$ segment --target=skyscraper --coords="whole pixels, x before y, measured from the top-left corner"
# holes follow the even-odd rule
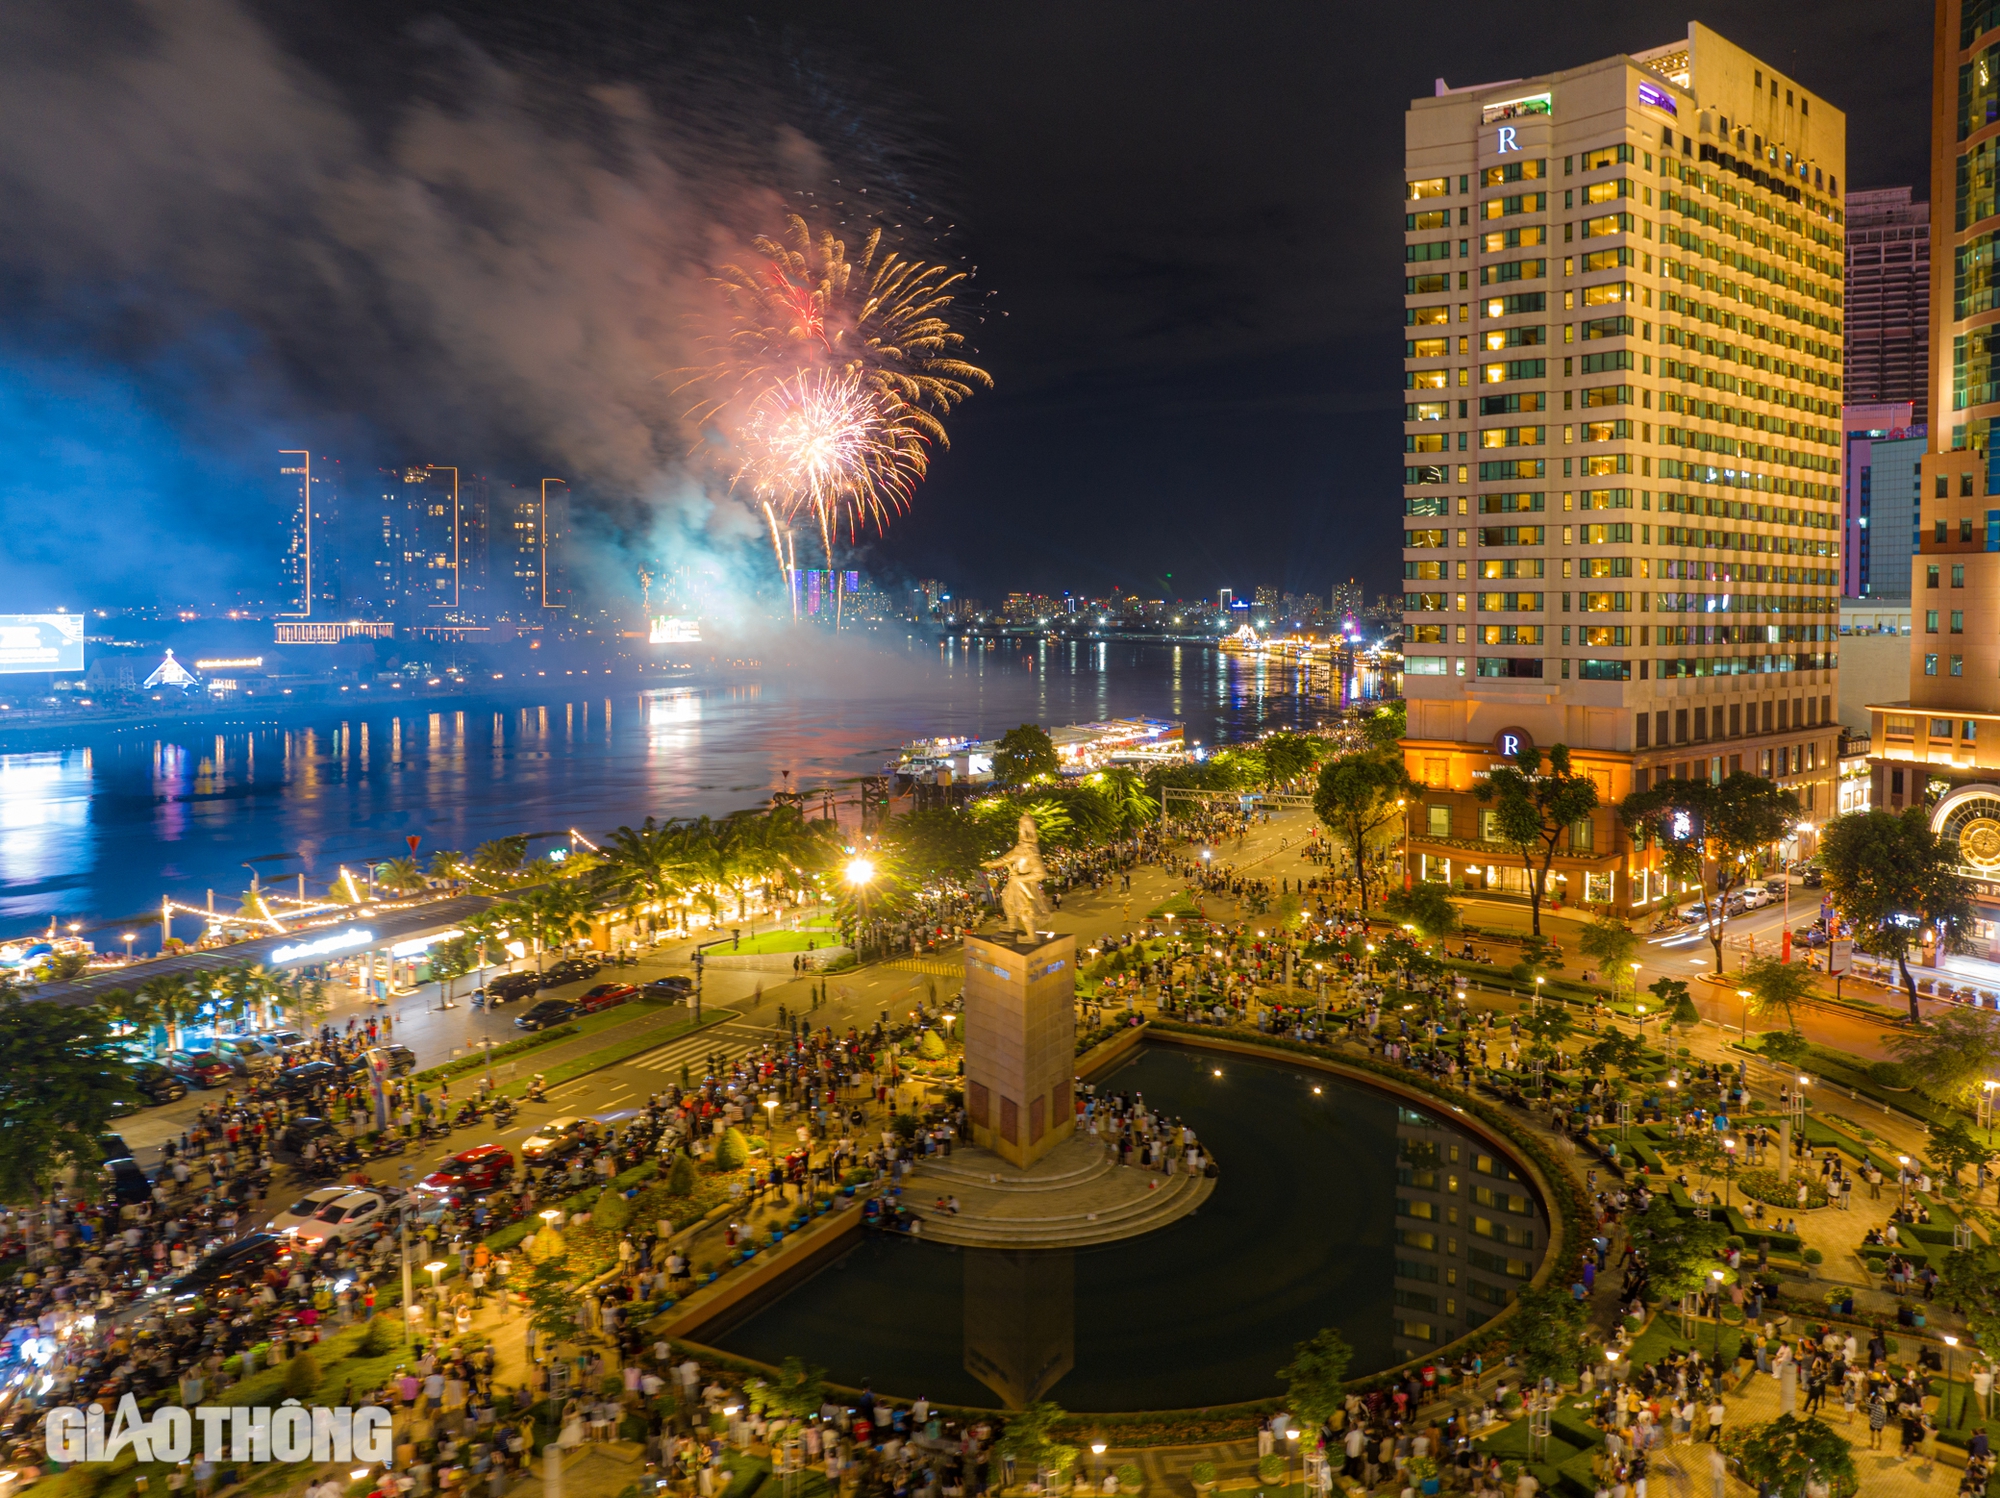
[[[1906,584],[1907,553],[1915,544],[1908,524],[1910,473],[1883,477],[1900,486],[1885,493],[1875,471],[1876,445],[1922,437],[1925,429],[1916,416],[1918,408],[1906,402],[1865,404],[1849,401],[1843,407],[1842,481],[1844,505],[1842,596],[1897,596]],[[1883,517],[1878,512],[1884,499],[1900,502],[1904,512],[1901,532],[1883,537]],[[1903,552],[1896,551],[1898,540],[1907,547]]]
[[[1796,790],[1814,821],[1833,810],[1835,658],[1842,518],[1840,489],[1844,116],[1821,97],[1698,23],[1679,42],[1511,83],[1439,90],[1406,114],[1405,593],[1407,768],[1423,787],[1410,826],[1413,874],[1475,888],[1526,888],[1526,875],[1473,793],[1490,764],[1516,747],[1568,744],[1608,808],[1570,831],[1556,865],[1556,893],[1630,913],[1669,896],[1653,853],[1631,849],[1608,806],[1656,780],[1761,772]]]
[[[288,617],[309,618],[334,612],[340,604],[340,460],[313,454],[308,450],[281,450],[279,468],[280,499],[289,510],[285,548],[281,560],[281,612]]]
[[[1911,201],[1912,189],[1901,187],[1849,194],[1846,203],[1847,248],[1845,270],[1845,396],[1848,405],[1908,403],[1927,411],[1930,276],[1929,203]]]
[[[1956,852],[1977,904],[1980,955],[2000,956],[2000,794],[1993,785],[2000,767],[2000,440],[2000,327],[1989,316],[2000,304],[2000,7],[1996,0],[1938,0],[1935,11],[1931,180],[1929,449],[1920,461],[1918,551],[1910,560],[1911,620],[1908,697],[1872,704],[1873,805],[1893,810],[1927,805],[1932,827]]]

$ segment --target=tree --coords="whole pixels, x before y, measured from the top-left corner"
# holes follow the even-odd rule
[[[1361,727],[1363,739],[1369,748],[1384,751],[1398,751],[1401,740],[1407,736],[1407,709],[1405,701],[1397,700],[1389,705],[1379,708],[1362,720]]]
[[[1727,1226],[1719,1221],[1704,1222],[1679,1213],[1665,1192],[1655,1196],[1647,1212],[1631,1223],[1631,1241],[1645,1251],[1648,1285],[1660,1302],[1677,1301],[1707,1288],[1708,1273],[1715,1267],[1727,1236]]]
[[[1389,751],[1345,754],[1321,768],[1314,799],[1315,811],[1333,838],[1348,849],[1354,861],[1362,912],[1368,909],[1368,855],[1372,844],[1387,830],[1399,828],[1412,787],[1400,757]]]
[[[677,1156],[669,1173],[666,1186],[667,1194],[671,1197],[685,1198],[693,1196],[698,1184],[698,1175],[692,1157],[682,1154]]]
[[[509,836],[482,843],[474,851],[468,873],[470,881],[487,889],[503,889],[513,886],[526,854],[527,838],[522,836]]]
[[[1568,746],[1558,743],[1548,753],[1546,774],[1541,750],[1527,746],[1514,755],[1512,764],[1494,768],[1476,790],[1480,801],[1495,803],[1498,838],[1519,852],[1530,883],[1531,928],[1535,936],[1541,936],[1540,909],[1553,861],[1562,842],[1598,805],[1597,787],[1587,774],[1572,773]]]
[[[1933,1123],[1930,1130],[1929,1154],[1932,1160],[1944,1169],[1953,1183],[1957,1183],[1962,1170],[1981,1165],[1993,1157],[1993,1150],[1969,1131],[1962,1119],[1954,1117],[1942,1128]]]
[[[1959,952],[1967,950],[1975,916],[1970,897],[1956,870],[1957,850],[1933,834],[1924,810],[1913,806],[1900,813],[1878,810],[1836,817],[1824,828],[1819,855],[1828,893],[1840,918],[1852,924],[1858,948],[1896,962],[1905,984],[1910,1023],[1921,1023],[1915,982],[1906,957],[1925,929],[1935,931],[1940,951]]]
[[[1459,912],[1450,899],[1445,886],[1430,882],[1419,882],[1406,890],[1392,890],[1383,900],[1382,909],[1394,920],[1414,927],[1420,935],[1433,939],[1446,936],[1460,928]]]
[[[478,943],[471,935],[461,935],[433,945],[428,952],[428,965],[431,978],[445,985],[445,1003],[450,1003],[453,982],[473,969],[476,964]]]
[[[1818,991],[1810,970],[1800,965],[1786,963],[1773,956],[1760,956],[1752,959],[1739,969],[1737,981],[1750,995],[1746,1003],[1750,1013],[1764,1021],[1782,1015],[1788,1031],[1797,1032],[1796,1005],[1816,996]]]
[[[1301,735],[1279,732],[1268,736],[1260,743],[1269,783],[1289,782],[1306,773],[1312,766],[1317,756],[1313,741]]]
[[[1685,981],[1661,975],[1646,990],[1657,997],[1661,1009],[1669,1012],[1670,1023],[1690,1028],[1700,1022],[1700,1015],[1692,1000],[1689,984]]]
[[[739,1128],[731,1126],[726,1128],[715,1148],[713,1158],[716,1169],[720,1171],[733,1171],[741,1168],[748,1162],[749,1156],[748,1142]]]
[[[994,846],[993,831],[997,823],[955,810],[932,808],[893,817],[884,829],[882,843],[914,876],[925,879],[970,873],[980,862],[1005,848]]]
[[[684,831],[678,823],[661,824],[649,815],[639,829],[622,825],[607,836],[602,847],[601,879],[629,910],[646,909],[648,929],[656,927],[658,908],[683,892],[692,871]]]
[[[1811,1051],[1810,1043],[1795,1030],[1766,1032],[1761,1038],[1761,1053],[1766,1059],[1786,1068],[1795,1069],[1804,1064]]]
[[[1943,1293],[1952,1309],[1964,1313],[1969,1328],[1982,1348],[1990,1349],[2000,1344],[2000,1265],[1995,1264],[1987,1247],[1977,1246],[1969,1249],[1958,1248],[1948,1252],[1943,1267]]]
[[[1783,839],[1802,812],[1797,796],[1760,776],[1737,771],[1718,783],[1706,779],[1666,780],[1624,799],[1619,814],[1635,838],[1658,846],[1668,878],[1695,883],[1703,893],[1715,973],[1723,973],[1728,897],[1750,881],[1752,861],[1761,851]]]
[[[148,979],[139,986],[139,998],[145,1002],[156,1021],[166,1029],[170,1049],[180,1049],[181,1027],[195,1015],[201,1000],[186,977],[179,974],[160,974]]]
[[[0,1202],[25,1206],[47,1197],[59,1174],[73,1165],[93,1169],[103,1160],[97,1142],[122,1112],[141,1102],[108,1016],[97,1007],[73,1007],[50,1002],[15,1002],[0,1009],[0,1136],[9,1146],[0,1153]]]
[[[1001,735],[992,758],[992,771],[995,781],[1002,786],[1024,786],[1040,778],[1053,778],[1060,772],[1060,761],[1049,734],[1037,724],[1023,724]]]
[[[575,1333],[576,1293],[566,1254],[556,1253],[532,1258],[532,1266],[525,1292],[528,1303],[528,1319],[541,1341],[548,1346],[573,1338]]]
[[[1309,1431],[1318,1427],[1344,1406],[1344,1380],[1352,1358],[1352,1347],[1336,1329],[1326,1327],[1309,1339],[1295,1345],[1292,1362],[1277,1372],[1287,1383],[1286,1400],[1289,1409]]]
[[[803,1420],[818,1414],[826,1399],[825,1368],[807,1365],[800,1357],[792,1356],[784,1359],[777,1378],[765,1384],[762,1393],[767,1407],[794,1418]]]
[[[1586,1308],[1572,1298],[1565,1286],[1552,1283],[1539,1288],[1525,1287],[1519,1292],[1512,1321],[1506,1331],[1528,1378],[1538,1383],[1545,1378],[1560,1382],[1574,1375],[1579,1363],[1581,1340],[1587,1325]]]
[[[1980,1013],[1948,1010],[1913,1028],[1886,1038],[1890,1050],[1909,1066],[1920,1091],[1944,1104],[1971,1104],[1982,1084],[2000,1072],[2000,1031]]]
[[[1737,1437],[1736,1446],[1746,1477],[1778,1498],[1804,1498],[1810,1482],[1825,1483],[1832,1498],[1847,1498],[1858,1491],[1858,1480],[1850,1443],[1819,1418],[1782,1415],[1774,1420],[1754,1425]]]
[[[1158,819],[1161,804],[1148,793],[1145,778],[1129,766],[1113,766],[1091,776],[1089,780],[1097,786],[1110,807],[1118,830],[1127,833]]]
[[[1063,1474],[1073,1467],[1077,1454],[1077,1447],[1056,1441],[1052,1432],[1065,1417],[1065,1411],[1052,1401],[1038,1401],[1009,1416],[1004,1431],[995,1442],[995,1452],[1026,1472]]]
[[[425,885],[424,876],[414,858],[405,856],[392,859],[377,866],[375,876],[376,885],[393,893],[408,893],[423,889]]]
[[[1636,994],[1636,974],[1630,966],[1633,954],[1638,949],[1639,939],[1623,921],[1612,915],[1600,913],[1584,930],[1579,941],[1580,951],[1597,962],[1614,992],[1628,981],[1632,983]]]

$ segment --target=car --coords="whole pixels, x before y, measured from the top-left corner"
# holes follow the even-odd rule
[[[274,1030],[263,1033],[255,1038],[275,1055],[280,1055],[297,1046],[310,1043],[307,1037],[298,1032],[290,1030]]]
[[[215,1039],[210,1050],[230,1064],[238,1076],[260,1075],[276,1069],[279,1063],[277,1054],[252,1037],[228,1037]]]
[[[1769,891],[1760,886],[1749,886],[1738,893],[1746,909],[1759,909],[1773,902],[1773,897]]]
[[[541,974],[540,986],[546,988],[595,978],[603,965],[594,959],[582,957],[571,957],[557,961]]]
[[[1793,944],[1801,944],[1808,947],[1818,947],[1826,945],[1829,939],[1825,930],[1817,926],[1796,929],[1792,934]]]
[[[196,1296],[255,1283],[272,1267],[288,1259],[290,1252],[288,1241],[273,1234],[258,1232],[211,1250],[183,1275],[164,1285],[165,1290],[177,1299],[190,1299]]]
[[[695,990],[694,979],[685,976],[671,975],[652,980],[643,985],[640,990],[643,996],[654,1001],[683,1002],[692,996]]]
[[[304,1097],[317,1087],[338,1085],[346,1079],[346,1067],[334,1063],[314,1060],[281,1070],[269,1078],[269,1087],[283,1097]]]
[[[438,1169],[417,1183],[415,1190],[448,1206],[455,1206],[508,1184],[515,1169],[515,1157],[501,1145],[488,1143],[462,1152],[447,1159]]]
[[[302,1116],[291,1119],[277,1135],[272,1148],[273,1157],[281,1163],[296,1164],[303,1160],[307,1147],[315,1142],[340,1141],[344,1137],[336,1126],[329,1121],[315,1116]]]
[[[128,1155],[123,1157],[106,1159],[100,1168],[108,1184],[109,1193],[119,1205],[136,1205],[152,1201],[153,1184],[141,1167]]]
[[[370,1064],[379,1059],[386,1063],[387,1076],[395,1077],[404,1076],[414,1071],[418,1065],[415,1053],[407,1046],[394,1043],[371,1048],[365,1055]]]
[[[539,1001],[513,1021],[516,1027],[531,1031],[545,1029],[561,1023],[579,1012],[577,1005],[572,1001],[552,998]]]
[[[635,986],[628,983],[611,982],[598,984],[589,989],[575,1001],[581,1012],[588,1013],[595,1012],[624,1003],[637,996],[639,991]]]
[[[389,1199],[377,1191],[342,1186],[323,1188],[306,1194],[272,1219],[265,1230],[274,1235],[314,1246],[355,1236],[378,1224],[389,1209]]]
[[[1816,866],[1806,870],[1801,877],[1802,887],[1809,889],[1818,889],[1823,887],[1824,881],[1824,871]]]
[[[533,996],[543,984],[542,975],[532,972],[501,974],[485,983],[483,990],[487,1004],[491,1006]]]
[[[1765,879],[1762,887],[1771,894],[1781,897],[1785,894],[1789,886],[1789,880],[1783,876],[1779,875]]]
[[[233,1081],[236,1074],[233,1067],[212,1052],[169,1051],[165,1058],[165,1065],[172,1074],[190,1086],[205,1089],[226,1085]]]
[[[596,1126],[590,1118],[567,1116],[556,1118],[541,1126],[521,1146],[522,1158],[530,1163],[538,1163],[567,1157],[585,1146]]]
[[[148,1102],[158,1104],[173,1101],[186,1096],[189,1090],[187,1083],[162,1064],[154,1061],[139,1061],[132,1064],[130,1075],[133,1085]]]

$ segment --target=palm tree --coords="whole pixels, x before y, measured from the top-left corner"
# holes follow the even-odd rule
[[[139,988],[138,996],[148,1007],[148,1012],[154,1021],[164,1026],[167,1032],[169,1049],[181,1049],[181,1030],[183,1025],[195,1016],[203,1000],[185,976],[177,974],[161,974],[146,980]]]
[[[432,855],[428,871],[430,878],[456,888],[464,882],[469,872],[469,865],[463,854],[453,851],[440,849]]]
[[[482,970],[487,964],[487,948],[499,940],[500,932],[508,928],[509,918],[515,907],[508,901],[491,906],[460,924],[473,944],[475,966]]]
[[[470,872],[472,881],[490,889],[506,888],[516,882],[527,849],[527,838],[519,836],[512,836],[483,842],[473,853]]]
[[[572,886],[552,884],[526,890],[513,905],[521,921],[537,945],[537,970],[542,971],[542,954],[546,948],[564,946],[578,937],[589,934],[588,904]]]
[[[120,1036],[131,1035],[150,1028],[154,1022],[153,1007],[145,997],[122,988],[114,988],[101,995],[96,1002]]]
[[[377,866],[375,878],[377,886],[393,893],[410,893],[424,889],[426,880],[413,857],[398,857]]]
[[[1114,766],[1098,773],[1092,779],[1098,782],[1101,793],[1111,805],[1120,830],[1128,832],[1157,818],[1160,805],[1148,794],[1144,778],[1129,766]]]
[[[648,906],[648,931],[657,929],[657,908],[685,890],[691,871],[686,839],[678,822],[659,823],[649,815],[639,829],[624,825],[607,835],[602,852],[602,883],[632,911]]]

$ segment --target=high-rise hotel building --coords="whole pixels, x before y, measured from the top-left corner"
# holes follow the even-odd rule
[[[1696,23],[1685,41],[1527,80],[1449,90],[1413,102],[1406,118],[1405,610],[1408,771],[1423,786],[1409,824],[1412,872],[1465,887],[1526,889],[1526,876],[1473,791],[1509,746],[1568,744],[1605,806],[1567,837],[1552,893],[1633,912],[1667,894],[1649,855],[1631,850],[1610,807],[1659,778],[1762,773],[1797,791],[1811,827],[1834,811],[1838,595],[1840,587],[1844,115],[1800,83]]]
[[[1937,0],[1935,8],[1931,174],[1929,450],[1921,460],[1916,554],[1909,558],[1911,629],[1907,698],[1871,704],[1874,806],[1895,810],[1925,805],[1940,837],[1955,845],[1976,900],[1982,956],[2000,959],[2000,0]]]

